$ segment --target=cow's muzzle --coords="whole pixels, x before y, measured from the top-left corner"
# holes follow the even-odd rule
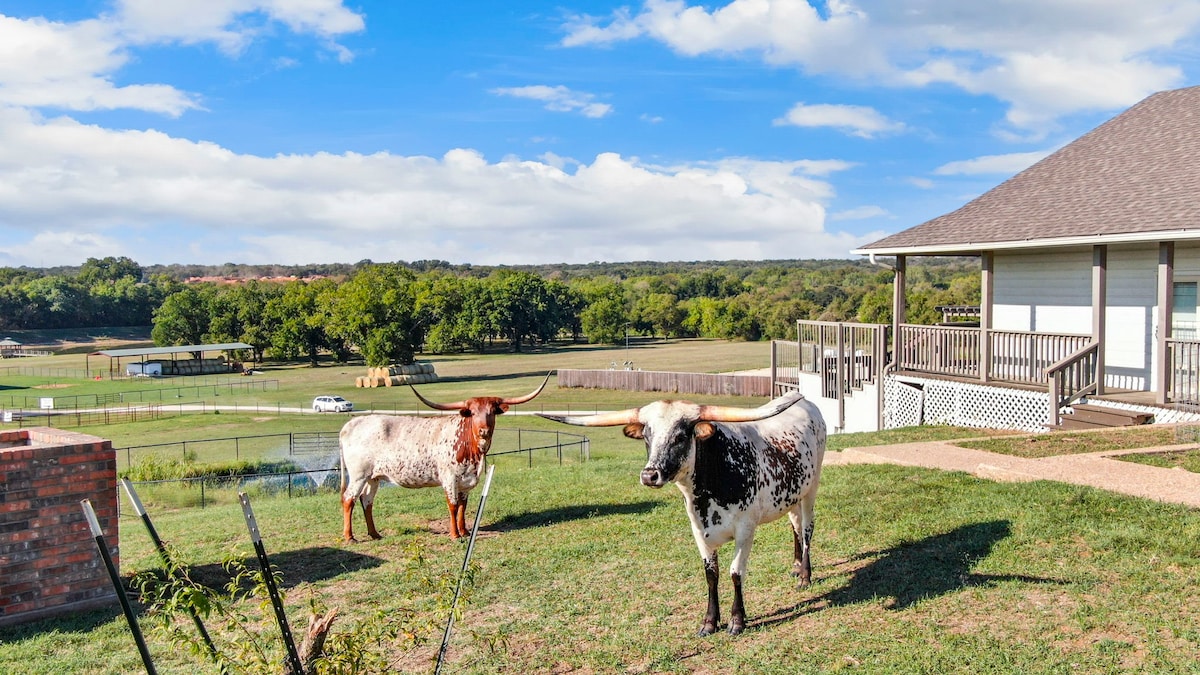
[[[645,486],[656,488],[661,488],[667,482],[662,470],[655,468],[647,467],[640,473],[641,483]]]

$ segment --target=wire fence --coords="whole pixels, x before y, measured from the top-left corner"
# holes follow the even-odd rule
[[[197,376],[188,378],[185,385],[169,382],[150,388],[126,391],[75,395],[52,396],[9,395],[0,397],[0,407],[24,413],[45,410],[67,411],[72,412],[116,404],[123,404],[153,402],[158,403],[178,403],[185,398],[199,399],[205,396],[231,395],[245,393],[279,391],[279,380],[270,380],[238,378]]]
[[[337,432],[297,432],[288,434],[268,434],[116,448],[123,455],[127,466],[153,458],[178,459],[190,462],[216,463],[230,460],[275,460],[273,471],[235,475],[206,475],[168,479],[132,481],[145,505],[164,510],[199,508],[238,503],[238,491],[255,496],[291,497],[327,492],[335,493],[341,488]],[[590,457],[590,440],[585,436],[568,432],[518,429],[496,429],[488,459],[498,465],[515,461],[528,467],[585,463]]]

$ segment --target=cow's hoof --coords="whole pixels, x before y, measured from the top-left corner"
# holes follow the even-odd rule
[[[376,540],[382,539],[383,537],[381,534],[377,533],[370,533],[370,535],[371,539]]]
[[[698,633],[698,637],[707,637],[716,633],[718,629],[716,625],[705,622],[702,626]]]
[[[731,622],[728,627],[728,631],[729,635],[734,636],[741,634],[745,628],[744,624],[739,622]]]

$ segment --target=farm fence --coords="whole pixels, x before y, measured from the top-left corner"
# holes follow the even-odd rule
[[[194,440],[114,449],[124,455],[126,466],[132,466],[135,459],[156,456],[171,459],[177,453],[181,460],[209,461],[225,459],[276,459],[279,470],[231,476],[213,475],[142,481],[132,481],[144,503],[160,508],[175,509],[237,503],[237,492],[288,497],[313,494],[321,490],[337,491],[340,485],[338,432],[293,432],[293,433]],[[494,462],[501,458],[514,459],[530,466],[547,464],[584,463],[590,458],[590,438],[569,432],[519,429],[496,429],[488,459]]]
[[[628,370],[586,370],[558,369],[557,383],[560,388],[576,387],[581,388],[665,392],[677,394],[743,396],[769,397],[771,393],[771,378],[767,375],[744,375]]]

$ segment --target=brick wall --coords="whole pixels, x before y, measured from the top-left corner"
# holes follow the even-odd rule
[[[116,595],[82,511],[80,500],[90,499],[114,561],[118,561],[116,461],[111,441],[88,435],[42,427],[0,432],[0,625],[16,624],[112,603]]]

